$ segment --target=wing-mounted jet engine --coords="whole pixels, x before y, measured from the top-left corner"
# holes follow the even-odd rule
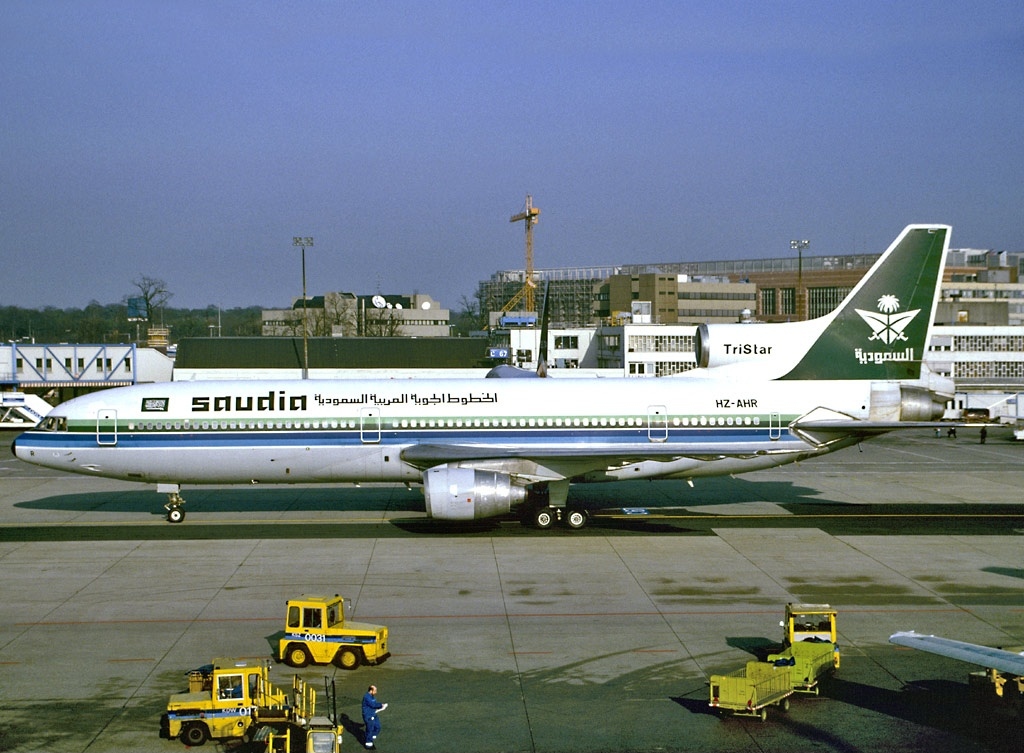
[[[503,473],[464,467],[454,464],[445,464],[428,469],[423,476],[427,515],[432,518],[444,520],[463,521],[492,517],[509,513],[526,499],[526,488],[513,484],[510,476]]]

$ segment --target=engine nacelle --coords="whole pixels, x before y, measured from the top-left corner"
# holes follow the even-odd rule
[[[702,368],[712,368],[747,362],[757,368],[760,375],[765,376],[764,368],[782,369],[791,367],[805,352],[808,344],[820,334],[822,322],[813,321],[778,323],[767,325],[760,323],[710,324],[704,323],[698,326],[695,337],[695,353],[697,365]]]
[[[509,513],[513,507],[526,500],[526,491],[524,487],[513,485],[507,474],[448,465],[429,468],[423,475],[426,512],[429,517],[442,520],[470,520],[492,517]]]
[[[892,382],[872,383],[870,416],[872,420],[907,421],[932,421],[941,419],[945,409],[944,399],[939,395],[923,387]]]

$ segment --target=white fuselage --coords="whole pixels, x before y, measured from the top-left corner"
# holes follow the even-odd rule
[[[174,483],[286,483],[384,481],[419,481],[425,468],[445,462],[504,471],[529,481],[560,477],[583,481],[680,476],[720,475],[773,466],[836,448],[815,446],[787,430],[792,421],[821,405],[861,420],[869,415],[870,381],[821,382],[733,381],[664,378],[652,380],[628,379],[235,381],[162,383],[109,390],[71,400],[54,410],[40,428],[18,437],[14,452],[26,461],[67,471],[139,481]]]

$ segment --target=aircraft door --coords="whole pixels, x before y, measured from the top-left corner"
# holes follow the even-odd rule
[[[117,412],[113,409],[101,409],[97,411],[96,434],[96,440],[98,445],[103,446],[116,446],[117,442]]]
[[[655,442],[665,442],[668,437],[667,411],[665,406],[661,405],[648,406],[648,436],[650,441]]]
[[[769,436],[770,440],[778,440],[781,435],[781,417],[779,413],[775,412],[770,414],[769,421]]]
[[[379,443],[381,440],[381,421],[380,410],[377,408],[362,408],[360,412],[360,438],[363,443]]]

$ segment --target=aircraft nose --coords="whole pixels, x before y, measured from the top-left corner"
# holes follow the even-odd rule
[[[17,439],[16,437],[12,442],[11,445],[11,449],[12,453],[16,458],[17,456],[16,447]]]

